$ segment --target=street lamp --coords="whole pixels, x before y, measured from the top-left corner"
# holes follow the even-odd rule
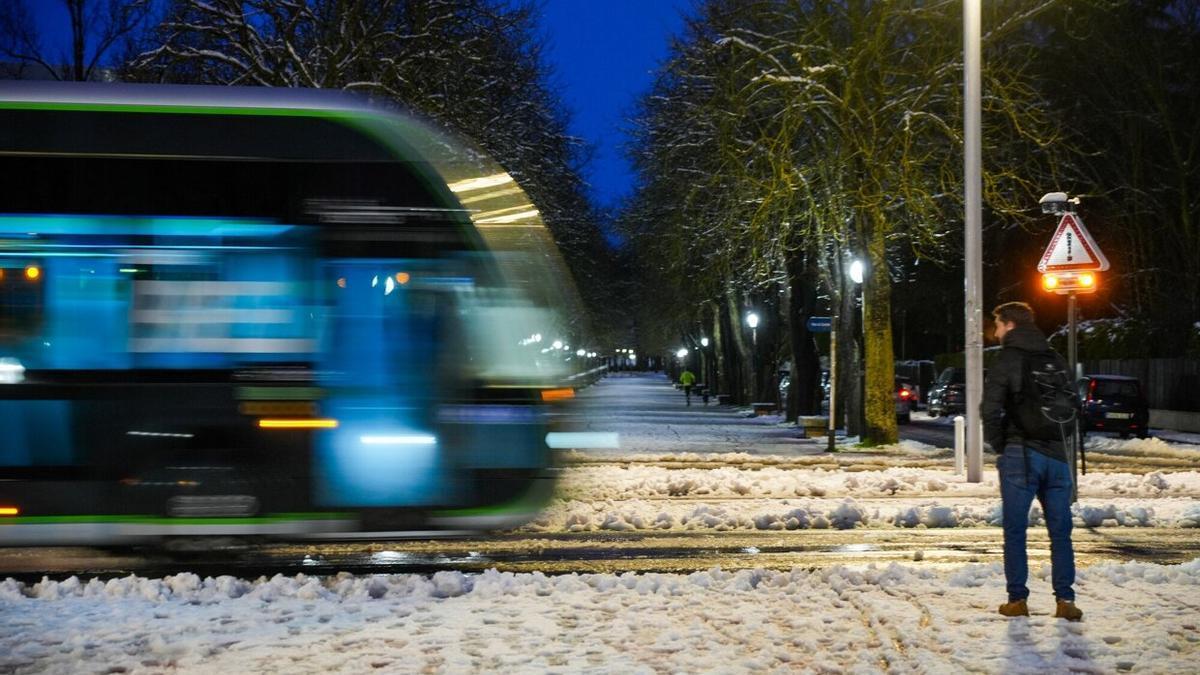
[[[982,479],[982,421],[979,412],[982,396],[983,359],[982,286],[982,210],[981,107],[982,91],[981,68],[981,0],[963,0],[964,81],[963,85],[964,236],[964,306],[967,431],[965,441],[968,483],[979,483]]]
[[[688,355],[689,351],[685,348],[680,348],[676,353],[677,357],[682,360]]]
[[[856,284],[862,284],[864,280],[864,273],[865,267],[862,261],[858,259],[854,259],[851,263],[849,270],[850,279]]]
[[[709,345],[709,339],[706,337],[702,337],[700,341],[702,347],[708,347]]]
[[[746,323],[752,330],[752,341],[756,346],[756,330],[759,324],[759,316],[754,312],[749,312],[746,317]]]
[[[828,425],[827,452],[835,452],[836,414],[838,360],[837,355],[837,332],[836,327],[838,320],[835,315],[833,322],[833,329],[830,336],[830,356]],[[847,272],[850,279],[856,286],[856,290],[860,289],[865,277],[865,264],[859,259],[853,259]],[[860,375],[860,412],[862,408],[862,398],[865,394],[865,386],[862,381],[865,373]],[[865,348],[865,306],[860,313],[860,321],[863,325],[864,343]]]

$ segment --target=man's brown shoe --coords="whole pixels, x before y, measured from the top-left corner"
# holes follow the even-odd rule
[[[1055,618],[1064,618],[1070,621],[1080,621],[1083,615],[1082,611],[1076,607],[1073,601],[1057,600],[1057,604],[1056,611],[1054,615]]]
[[[1029,616],[1027,602],[1024,598],[1002,604],[999,608],[999,613],[1004,616],[1008,617]]]

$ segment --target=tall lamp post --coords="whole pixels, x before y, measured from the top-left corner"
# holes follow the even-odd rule
[[[837,326],[840,319],[836,302],[831,324],[830,345],[829,400],[828,416],[827,452],[835,452],[836,423],[837,376],[838,370],[837,347]],[[849,279],[858,287],[864,280],[864,265],[861,260],[856,259],[851,262],[848,272]]]
[[[965,439],[968,482],[977,483],[982,481],[982,423],[980,412],[983,385],[982,322],[982,250],[981,105],[980,48],[981,0],[964,0],[963,26],[964,42],[964,151],[965,227],[965,342],[967,434]]]
[[[859,302],[860,331],[862,336],[858,383],[859,387],[858,398],[858,410],[860,434],[863,426],[861,422],[865,417],[866,385],[865,358],[866,352],[865,300],[863,293],[863,285],[865,278],[865,264],[861,259],[855,258],[851,263],[848,270],[849,279],[854,285],[854,292]]]
[[[758,389],[759,384],[758,379],[757,346],[756,336],[758,327],[760,320],[756,312],[748,312],[746,316],[746,322],[752,331],[752,396],[757,398],[760,393]]]

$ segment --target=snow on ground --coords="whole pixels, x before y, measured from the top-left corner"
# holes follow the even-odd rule
[[[716,468],[670,468],[657,464],[610,464],[572,467],[565,473],[560,492],[566,498],[589,500],[616,500],[638,498],[684,497],[745,497],[772,498],[846,496],[853,497],[874,497],[890,495],[998,496],[998,478],[994,468],[985,468],[982,483],[968,483],[965,477],[944,469],[900,468],[852,472],[822,469],[764,467],[747,469],[734,458],[727,462],[708,457]],[[1200,496],[1200,471],[1139,473],[1091,473],[1079,476],[1080,492],[1083,496],[1126,496],[1131,497]]]
[[[1091,435],[1086,438],[1085,449],[1087,453],[1135,457],[1159,457],[1185,459],[1200,462],[1200,447],[1189,443],[1171,442],[1158,437],[1122,439],[1105,436]]]
[[[894,453],[882,462],[887,468],[860,462],[856,471],[807,467],[800,463],[827,459],[786,455],[756,455],[744,453],[677,453],[629,455],[616,460],[577,453],[568,457],[568,466],[556,500],[524,531],[561,532],[664,530],[780,530],[869,527],[949,527],[1000,526],[1001,518],[998,478],[993,466],[986,467],[982,483],[969,483],[950,469],[904,466],[910,457],[929,457],[932,447],[908,441],[896,445],[870,449],[870,453]],[[1079,477],[1080,502],[1073,507],[1078,527],[1200,527],[1200,470],[1161,470],[1144,474],[1121,472],[1090,473]],[[1158,439],[1126,440],[1099,438],[1088,444],[1091,456],[1104,455],[1171,457],[1177,453],[1200,459],[1200,451],[1179,449]],[[1031,526],[1039,525],[1040,511],[1035,502]],[[851,452],[823,457],[845,459]]]
[[[898,443],[867,448],[858,448],[859,437],[838,437],[837,446],[842,452],[832,455],[823,453],[799,455],[787,452],[785,446],[776,445],[777,452],[688,452],[673,448],[662,451],[594,451],[565,453],[569,463],[588,463],[605,462],[712,463],[717,454],[726,462],[762,464],[785,464],[820,461],[845,463],[856,461],[871,462],[885,456],[897,465],[906,460],[923,461],[934,460],[951,466],[953,462],[953,448],[943,448],[909,439],[902,440]],[[1150,460],[1171,460],[1173,464],[1192,463],[1200,467],[1200,444],[1174,441],[1156,437],[1144,439],[1123,439],[1092,434],[1086,437],[1085,454],[1094,459],[1127,458],[1142,458]],[[814,443],[824,449],[822,440],[775,439],[805,443],[810,450]],[[994,456],[989,456],[988,461],[994,463]]]
[[[555,502],[520,531],[545,533],[564,532],[665,530],[669,531],[694,530],[726,531],[748,530],[847,529],[859,527],[954,527],[1001,526],[1002,519],[1000,499],[928,499],[906,498],[864,499],[845,498],[841,499],[640,500],[585,502],[573,500]],[[1151,501],[1139,499],[1083,500],[1072,507],[1077,527],[1200,527],[1200,503],[1191,498],[1163,498]],[[1036,502],[1031,509],[1031,527],[1041,526],[1041,511]]]
[[[959,672],[1020,673],[1063,672],[1190,672],[1200,660],[1200,561],[1174,566],[1135,563],[1103,564],[1080,570],[1076,589],[1085,617],[1080,624],[1053,619],[1048,567],[1032,571],[1031,618],[1005,619],[994,612],[1006,593],[1000,564],[975,564],[939,569],[894,565],[782,572],[713,570],[688,574],[564,575],[441,572],[435,575],[280,577],[251,581],[184,574],[160,579],[71,580],[24,585],[11,580],[0,583],[0,672],[100,673],[385,672],[531,672],[653,673],[662,672]]]

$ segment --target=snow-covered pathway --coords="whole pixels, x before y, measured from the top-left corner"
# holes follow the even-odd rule
[[[11,580],[0,585],[0,672],[116,673],[369,672],[489,673],[494,672],[654,673],[659,672],[895,672],[899,673],[1188,672],[1200,661],[1200,559],[1177,567],[1125,562],[1081,569],[1077,586],[1086,621],[1075,625],[1050,617],[1052,602],[1045,568],[1033,574],[1032,618],[1006,620],[993,612],[1005,593],[1000,565],[970,565],[938,570],[897,565],[880,568],[725,572],[714,570],[686,575],[565,575],[489,573],[473,576],[444,571],[431,578],[415,576],[307,578],[302,576],[253,581],[180,575],[164,579],[127,578],[106,582],[49,582],[26,587]]]

